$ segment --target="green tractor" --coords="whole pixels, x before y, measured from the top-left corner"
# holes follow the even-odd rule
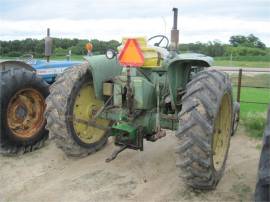
[[[160,35],[152,37],[147,41],[143,38],[123,39],[122,46],[117,50],[108,50],[106,55],[87,57],[84,63],[68,69],[58,76],[55,82],[50,88],[50,94],[46,100],[47,105],[45,115],[47,119],[47,128],[58,146],[69,156],[85,156],[93,153],[105,146],[108,137],[113,136],[115,144],[118,148],[106,161],[108,162],[116,158],[119,153],[126,149],[143,150],[144,140],[155,142],[166,135],[167,129],[175,131],[175,135],[179,139],[176,151],[178,158],[176,165],[182,169],[182,177],[189,186],[199,189],[214,189],[221,178],[224,170],[230,143],[230,138],[233,132],[233,104],[231,83],[227,74],[214,70],[208,70],[207,67],[211,66],[212,58],[199,54],[177,54],[179,32],[177,28],[177,15],[178,10],[174,8],[173,28],[171,32],[171,44],[166,36]],[[155,41],[154,46],[148,44]]]

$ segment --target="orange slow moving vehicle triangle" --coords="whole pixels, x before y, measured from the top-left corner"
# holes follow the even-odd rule
[[[118,59],[120,64],[123,66],[132,67],[141,67],[144,63],[144,57],[140,47],[136,39],[127,39],[127,40],[124,47],[121,52]]]

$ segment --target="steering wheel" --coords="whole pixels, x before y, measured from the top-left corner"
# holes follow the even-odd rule
[[[169,43],[169,39],[164,35],[156,35],[151,37],[147,40],[150,41],[156,38],[161,38],[159,42],[155,43],[154,42],[154,46],[156,46],[160,47],[160,44],[164,41],[162,40],[166,40],[166,44],[165,48],[168,48]]]

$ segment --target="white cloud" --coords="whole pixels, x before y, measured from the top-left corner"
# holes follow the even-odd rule
[[[120,0],[32,0],[0,0],[0,40],[6,40],[30,38],[43,38],[46,32],[47,27],[51,27],[51,32],[53,37],[83,38],[90,39],[94,38],[106,40],[115,39],[120,40],[122,36],[144,35],[149,36],[157,34],[164,34],[166,29],[166,35],[169,36],[172,23],[172,7],[179,7],[179,12],[180,42],[184,43],[200,41],[205,42],[217,39],[223,42],[228,42],[229,37],[236,34],[241,34],[246,35],[251,33],[258,37],[269,46],[270,44],[270,29],[268,24],[270,19],[270,0],[217,0],[213,1],[207,0],[139,0],[134,1]]]
[[[167,16],[165,17],[142,18],[116,19],[94,19],[74,20],[62,18],[60,19],[38,20],[19,20],[15,21],[11,20],[4,20],[0,21],[0,39],[3,40],[33,38],[42,38],[45,36],[47,27],[51,27],[51,35],[55,37],[80,38],[91,39],[95,38],[105,40],[115,39],[119,40],[124,36],[145,36],[149,37],[158,34],[165,34],[169,37],[172,24],[172,16]],[[252,33],[260,38],[265,43],[269,46],[270,44],[270,28],[267,21],[248,21],[231,17],[223,17],[209,16],[202,18],[199,17],[179,16],[179,20],[178,24],[180,31],[180,42],[183,43],[200,41],[205,42],[217,39],[223,42],[228,42],[230,36],[237,34],[241,34],[246,35]]]

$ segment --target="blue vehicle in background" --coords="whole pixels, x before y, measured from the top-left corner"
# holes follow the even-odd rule
[[[29,64],[36,70],[37,75],[44,79],[48,84],[50,84],[54,82],[57,75],[60,74],[66,69],[75,65],[81,64],[83,62],[79,61],[53,61],[47,62],[44,60],[36,60]]]
[[[1,83],[0,88],[0,92],[1,96],[0,101],[1,105],[0,114],[0,153],[8,155],[15,154],[22,154],[26,152],[32,151],[41,147],[44,145],[44,141],[48,138],[48,132],[45,128],[46,121],[43,115],[46,107],[45,102],[46,97],[49,95],[49,86],[54,82],[56,77],[66,69],[82,63],[82,61],[55,61],[35,60],[32,55],[25,55],[17,60],[0,62],[0,79]]]

